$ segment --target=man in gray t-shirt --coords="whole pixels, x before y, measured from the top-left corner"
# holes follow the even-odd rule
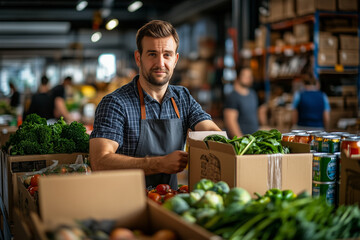
[[[246,134],[251,134],[259,129],[258,112],[258,100],[256,92],[251,88],[253,81],[252,72],[250,68],[246,67],[239,69],[237,76],[238,76],[233,85],[234,89],[231,93],[226,96],[224,106],[224,122],[228,136],[231,138],[234,136],[242,136]]]

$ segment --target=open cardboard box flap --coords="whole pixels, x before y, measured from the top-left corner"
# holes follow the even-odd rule
[[[42,220],[34,211],[30,213],[34,225],[36,229],[36,239],[47,240],[46,231],[54,229],[61,224],[68,224],[73,225],[75,220],[91,218],[99,220],[104,219],[115,219],[118,226],[127,227],[131,229],[140,229],[151,232],[166,228],[172,230],[182,239],[202,240],[209,239],[219,239],[219,237],[198,226],[186,222],[178,216],[146,198],[144,176],[143,171],[139,170],[121,170],[115,171],[94,172],[90,175],[55,176],[51,176],[40,178],[39,183],[39,199]]]
[[[227,137],[228,137],[226,132],[224,131],[191,131],[188,133],[188,137],[189,139],[198,140],[202,140],[206,137],[210,135],[216,134],[221,135]]]
[[[146,201],[144,175],[141,170],[127,170],[125,171],[116,171],[94,172],[90,175],[49,176],[40,178],[39,183],[39,204],[42,221],[48,226],[55,226],[61,223],[68,222],[68,219],[84,219],[88,218],[101,219],[116,219],[127,224],[131,224],[133,219],[135,219],[144,212],[146,205]]]

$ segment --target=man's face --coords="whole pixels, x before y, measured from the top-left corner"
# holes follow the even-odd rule
[[[167,84],[170,80],[177,62],[179,56],[176,52],[176,44],[172,36],[164,38],[153,38],[144,36],[142,43],[143,51],[141,55],[137,50],[135,53],[135,57],[137,65],[139,68],[141,77],[142,77],[152,85],[161,86]]]
[[[240,78],[239,80],[240,84],[244,87],[251,87],[253,83],[253,78],[251,69],[246,68],[242,70],[239,77]]]

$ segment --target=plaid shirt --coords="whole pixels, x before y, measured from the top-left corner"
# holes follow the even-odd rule
[[[118,153],[130,156],[134,156],[139,138],[141,117],[140,114],[140,104],[137,86],[138,75],[133,80],[133,81],[109,94],[102,99],[96,110],[93,130],[91,134],[90,138],[106,138],[117,142],[119,145],[117,152]],[[193,130],[196,124],[204,120],[211,120],[210,115],[203,111],[199,103],[193,98],[186,87],[169,85],[164,97],[162,104],[152,98],[144,90],[144,100],[146,108],[146,115],[147,119],[171,119],[178,118],[171,102],[171,97],[173,97],[178,107],[182,121],[184,141],[185,143],[186,133],[189,128]]]

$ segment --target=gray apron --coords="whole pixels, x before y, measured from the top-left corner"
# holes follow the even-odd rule
[[[181,118],[177,106],[173,98],[171,98],[173,107],[178,117],[177,119],[146,119],[146,115],[143,91],[142,90],[139,79],[137,85],[139,94],[141,110],[141,119],[140,134],[138,143],[135,154],[135,157],[155,156],[161,156],[169,154],[176,150],[182,150],[184,146],[184,137]],[[177,182],[177,174],[171,174],[159,173],[145,176],[146,184],[147,189],[154,188],[159,184],[169,184],[173,190],[177,190],[178,187]]]

